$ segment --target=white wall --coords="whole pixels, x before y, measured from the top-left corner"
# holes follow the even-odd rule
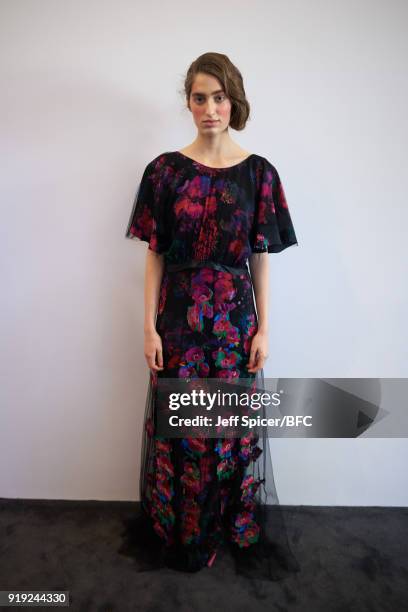
[[[264,375],[271,377],[407,377],[406,183],[407,101],[406,2],[245,2],[169,3],[72,1],[68,2],[3,0],[0,5],[1,124],[1,179],[2,345],[0,497],[137,500],[140,436],[148,374],[143,352],[143,277],[146,245],[123,238],[141,171],[160,152],[179,149],[195,139],[195,127],[180,92],[185,71],[192,60],[205,51],[225,52],[242,72],[253,115],[244,133],[230,132],[240,145],[269,159],[281,174],[300,246],[271,257],[270,355]],[[291,440],[274,441],[273,453],[278,494],[282,503],[404,505],[407,501],[406,475],[395,468],[408,460],[406,440]],[[381,457],[381,472],[373,468]]]

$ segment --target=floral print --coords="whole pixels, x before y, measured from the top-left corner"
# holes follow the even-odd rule
[[[177,551],[178,564],[188,571],[196,571],[205,565],[212,565],[220,541],[227,540],[242,549],[250,549],[263,535],[257,516],[261,487],[265,482],[259,460],[263,451],[255,434],[239,438],[186,438],[164,439],[155,435],[155,390],[160,376],[168,378],[217,378],[229,380],[248,378],[255,383],[257,377],[247,371],[251,344],[258,327],[251,276],[247,264],[250,254],[261,252],[276,253],[297,243],[283,187],[277,170],[267,159],[254,154],[238,165],[221,169],[207,167],[177,152],[161,154],[147,165],[138,190],[126,233],[126,237],[147,242],[149,249],[164,255],[164,266],[158,301],[156,329],[162,339],[164,371],[150,372],[149,387],[150,394],[145,419],[145,452],[141,474],[141,504],[152,522],[155,532],[167,550]]]
[[[171,447],[170,443],[157,438],[155,442],[156,479],[155,484],[152,488],[150,509],[154,527],[158,534],[167,541],[169,540],[169,529],[174,523],[175,517],[173,509],[170,503],[174,493],[173,484],[174,471],[170,456]]]
[[[278,171],[266,158],[253,154],[243,162],[229,168],[209,168],[175,151],[161,154],[146,165],[136,196],[126,232],[126,237],[148,242],[150,249],[165,255],[166,262],[183,263],[190,260],[203,261],[208,259],[232,266],[243,266],[252,253],[261,252],[277,253],[298,243],[289,211],[285,193]],[[200,313],[205,316],[206,294],[201,295],[199,285],[195,293],[194,306],[198,308],[202,297],[204,305]],[[229,290],[221,281],[216,290],[222,293]]]

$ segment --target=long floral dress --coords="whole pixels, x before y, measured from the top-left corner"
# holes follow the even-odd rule
[[[193,572],[212,565],[221,544],[227,543],[234,554],[237,572],[251,576],[272,579],[280,577],[279,568],[299,569],[287,540],[274,485],[268,441],[265,435],[236,438],[162,438],[156,434],[155,394],[158,378],[251,378],[262,388],[263,370],[253,374],[247,371],[252,338],[256,332],[258,323],[248,259],[252,253],[277,253],[290,246],[298,244],[280,177],[275,167],[264,157],[254,154],[237,164],[226,168],[212,168],[175,151],[161,154],[146,166],[136,195],[125,237],[148,242],[148,248],[164,256],[164,267],[159,296],[156,329],[162,339],[164,370],[150,373],[145,412],[141,459],[140,487],[141,515],[128,523],[127,534],[133,542],[143,547],[142,566],[148,569],[165,566],[184,571]]]

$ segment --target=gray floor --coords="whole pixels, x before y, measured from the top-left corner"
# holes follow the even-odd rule
[[[169,569],[138,573],[136,561],[119,553],[122,542],[123,520],[132,516],[139,505],[129,502],[112,503],[0,499],[0,590],[64,590],[70,592],[70,610],[87,612],[100,611],[197,612],[227,608],[230,612],[285,611],[320,612],[379,612],[408,610],[408,508],[285,507],[285,516],[292,547],[302,571],[278,582],[252,581],[235,575],[232,559],[226,550],[217,556],[214,565],[194,574],[185,574]],[[0,610],[16,610],[11,606]]]

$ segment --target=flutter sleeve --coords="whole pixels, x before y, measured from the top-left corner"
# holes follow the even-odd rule
[[[258,174],[254,219],[250,240],[252,253],[258,253],[262,252],[277,253],[290,246],[299,244],[295,232],[289,211],[283,186],[278,171],[269,161],[264,158]]]
[[[165,189],[161,179],[160,166],[158,160],[153,160],[146,167],[143,173],[142,178],[138,186],[131,213],[125,235],[126,238],[133,239],[137,239],[148,243],[148,248],[158,253],[163,253],[167,251],[169,247],[169,228],[166,223],[165,214]]]

